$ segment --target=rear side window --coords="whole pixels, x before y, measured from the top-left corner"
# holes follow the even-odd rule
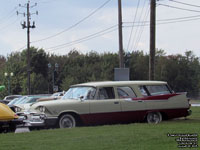
[[[158,95],[171,94],[171,92],[167,85],[148,85],[146,86],[145,86],[150,94],[151,95],[153,96]]]
[[[102,100],[105,99],[115,99],[114,90],[114,88],[112,87],[103,87],[99,89],[98,95],[98,99]]]
[[[129,87],[117,87],[117,91],[119,98],[135,98],[136,96],[132,89]]]

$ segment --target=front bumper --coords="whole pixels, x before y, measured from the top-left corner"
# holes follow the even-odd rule
[[[6,125],[4,126],[11,125],[18,125],[23,123],[23,119],[19,118],[18,118],[16,119],[15,119],[7,121],[0,121],[0,125],[2,126]]]
[[[26,113],[26,112],[22,114],[20,114],[20,118],[23,120],[24,126],[31,127],[48,127],[55,126],[57,122],[57,117],[48,117],[44,114],[30,113]]]
[[[16,129],[17,125],[23,125],[23,119],[19,118],[18,119],[14,119],[10,121],[0,121],[0,134],[1,132],[5,132],[14,131]]]

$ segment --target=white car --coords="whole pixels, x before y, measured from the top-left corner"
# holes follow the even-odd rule
[[[185,94],[174,93],[170,88],[166,82],[158,81],[111,81],[107,82],[93,82],[74,85],[70,87],[70,88],[60,100],[39,102],[31,105],[30,109],[22,114],[17,114],[24,118],[24,121],[27,126],[44,126],[48,127],[53,126],[57,126],[61,128],[70,128],[79,125],[103,124],[124,123],[136,122],[145,120],[149,123],[159,123],[164,119],[168,119],[180,117],[187,117],[190,113],[190,106]]]

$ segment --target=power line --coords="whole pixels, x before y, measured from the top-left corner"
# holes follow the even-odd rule
[[[200,7],[199,5],[188,4],[188,3],[181,2],[174,0],[169,0],[169,1],[181,4],[194,7]]]
[[[144,29],[145,28],[141,26],[138,30],[138,27],[136,31],[135,35],[136,33],[135,40],[133,40],[133,44],[132,45],[131,50],[134,50],[137,46],[140,39],[142,33]],[[146,3],[144,3],[144,4],[141,15],[139,21],[140,23],[141,19],[144,21],[145,21],[148,15],[149,10],[149,6],[144,13],[144,14],[142,17],[143,10],[145,6]]]
[[[131,49],[133,49],[134,46],[136,41],[137,41],[138,36],[141,30],[141,28],[137,29],[139,28],[137,28],[132,39],[133,42],[132,43]],[[139,23],[141,21],[142,17],[145,17],[143,15],[145,6],[147,1],[148,0],[145,0],[143,4],[143,5],[139,18]]]
[[[191,16],[183,17],[175,18],[161,19],[155,21],[159,22],[163,22],[177,20],[175,21],[179,20],[188,19],[196,18],[200,17],[200,15],[194,15],[196,16]],[[135,22],[134,23],[138,25],[136,26],[140,26],[140,24],[147,23],[149,23],[149,21],[145,21],[141,22]],[[132,24],[133,22],[124,22],[122,23],[128,24]]]
[[[115,31],[119,29],[117,28],[116,28],[112,30],[98,35],[90,38],[81,40],[75,43],[72,43],[68,45],[66,45],[60,48],[57,48],[49,51],[53,51],[61,49],[67,47],[81,43],[91,40],[100,36],[105,35],[107,34]]]
[[[55,0],[45,0],[43,1],[38,2],[41,4],[43,3],[43,4],[55,2]]]
[[[88,15],[73,25],[69,27],[66,29],[64,29],[64,30],[53,35],[39,40],[33,41],[30,43],[34,43],[39,42],[53,38],[61,34],[70,30],[78,25],[93,15],[107,4],[112,0],[108,0],[105,2],[99,7],[93,11]]]
[[[164,19],[156,20],[157,22],[168,21],[177,20],[175,21],[180,20],[187,19],[200,17],[200,15],[196,15],[194,16],[190,16],[184,17],[174,18]]]
[[[156,24],[158,25],[169,24],[182,22],[195,21],[200,19],[200,17],[198,18],[192,18],[183,20],[179,20],[175,21],[177,20],[173,21],[169,21],[158,23]],[[143,26],[149,26],[149,22],[145,21],[144,24],[140,24],[134,27]],[[133,27],[130,25],[124,25],[126,26],[122,26],[125,27]]]
[[[171,21],[160,23],[158,23],[158,25],[165,24],[177,23],[182,22],[195,21],[200,19],[200,17],[198,18],[192,18],[194,19],[190,18],[192,19],[179,20],[175,21]]]
[[[158,5],[164,6],[167,7],[176,9],[183,10],[187,11],[200,13],[200,11],[196,10],[189,9],[177,7],[169,5],[159,3]]]
[[[117,25],[113,25],[115,26],[112,26],[108,28],[95,33],[81,38],[73,41],[62,44],[48,48],[47,47],[47,51],[49,48],[49,51],[60,49],[66,47],[77,44],[83,42],[90,40],[95,38],[109,33],[117,30],[117,28],[118,30]]]
[[[0,24],[1,25],[3,25],[9,22],[15,15],[15,13],[11,15],[5,19],[4,20],[3,22],[3,18]]]
[[[73,41],[62,44],[48,48],[46,49],[52,49],[64,46],[77,42],[82,41],[80,40],[84,40],[90,38],[94,36],[98,36],[104,32],[114,28],[118,26],[117,25],[113,25],[115,26],[112,26],[108,28],[95,33],[84,37]]]
[[[13,19],[15,15],[15,10],[18,8],[16,7],[13,9],[8,13],[6,14],[8,15],[6,15],[0,19],[0,26],[1,24],[0,30],[3,30],[14,24],[16,22],[17,22],[18,19],[13,20]]]
[[[5,32],[5,29],[12,25],[16,23],[19,19],[18,18],[16,19],[12,22],[0,28],[0,31],[4,30]]]
[[[24,49],[24,47],[25,49],[27,45],[24,45],[24,46],[16,50],[16,51],[20,51]]]
[[[140,0],[138,0],[136,11],[134,17],[134,19],[132,23],[132,26],[129,38],[127,46],[127,51],[129,49],[130,41],[132,37],[133,29],[134,27],[137,14],[140,2]]]
[[[2,21],[12,17],[16,14],[14,13],[17,8],[16,6],[15,8],[11,10],[8,14],[1,18],[0,19],[1,24],[2,22]]]
[[[143,26],[140,31],[139,34],[137,41],[136,39],[135,48],[134,46],[133,50],[136,50],[140,41],[142,34],[144,30],[144,26]],[[145,13],[144,18],[144,20],[146,20],[149,14],[150,10],[150,8],[148,8]]]

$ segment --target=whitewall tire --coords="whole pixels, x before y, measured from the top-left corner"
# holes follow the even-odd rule
[[[62,128],[72,128],[76,126],[76,121],[74,117],[72,115],[68,114],[65,114],[61,116],[59,120],[59,127]]]
[[[147,114],[147,122],[151,124],[157,124],[161,122],[162,120],[162,116],[160,112],[151,112]]]

